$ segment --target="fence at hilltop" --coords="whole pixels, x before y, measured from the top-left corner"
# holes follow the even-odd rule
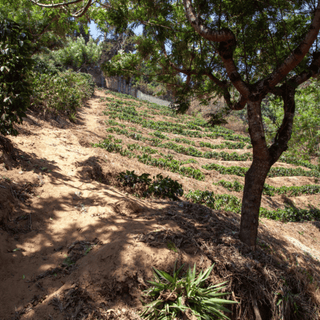
[[[166,100],[161,99],[144,93],[140,90],[131,86],[131,83],[127,83],[124,78],[119,76],[120,77],[106,77],[105,80],[105,87],[110,90],[118,92],[125,94],[127,94],[139,99],[144,100],[161,105],[169,106],[171,102]]]

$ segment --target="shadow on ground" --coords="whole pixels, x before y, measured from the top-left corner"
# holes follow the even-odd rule
[[[5,180],[2,185],[18,209],[3,219],[1,237],[7,241],[1,253],[2,257],[1,289],[6,303],[1,319],[82,319],[86,319],[139,318],[133,311],[141,307],[140,296],[151,276],[152,266],[172,273],[174,262],[189,264],[196,262],[199,268],[205,268],[211,264],[215,264],[211,282],[218,283],[227,281],[227,291],[232,293],[230,298],[241,302],[233,308],[232,319],[255,319],[257,311],[263,319],[277,319],[286,314],[290,320],[302,314],[304,319],[315,319],[315,304],[310,289],[320,273],[320,263],[312,257],[296,251],[284,241],[274,236],[263,224],[260,228],[257,250],[253,251],[238,240],[240,217],[236,214],[212,210],[204,206],[181,201],[139,199],[129,196],[111,186],[108,177],[104,176],[97,158],[91,157],[87,161],[79,163],[80,180],[88,184],[85,189],[68,185],[68,177],[60,174],[55,164],[42,159],[36,159],[29,155],[19,153],[23,158],[19,164],[26,169],[39,162],[44,166],[53,188],[61,182],[73,189],[66,193],[48,196],[43,199],[36,196],[37,190],[25,190],[23,185],[15,185]],[[43,170],[39,167],[35,172],[40,175]],[[112,314],[119,306],[120,314]],[[21,294],[15,296],[17,288]],[[14,282],[16,288],[10,288]],[[100,182],[102,176],[105,180]]]

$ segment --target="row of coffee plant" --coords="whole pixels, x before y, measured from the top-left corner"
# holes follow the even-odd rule
[[[320,172],[317,170],[311,170],[307,171],[300,168],[292,168],[276,167],[272,167],[268,173],[268,177],[272,177],[293,176],[301,176],[314,177],[319,178],[320,176]],[[222,174],[242,176],[246,176],[245,175],[248,170],[249,169],[244,167],[234,166],[227,167],[217,164],[214,163],[210,164],[204,165],[201,167],[207,170],[214,170]]]
[[[206,191],[196,190],[194,191],[190,191],[186,194],[186,198],[192,202],[205,205],[213,209],[219,210],[232,211],[230,212],[240,213],[242,204],[240,199],[232,195],[216,195],[211,191]],[[279,208],[275,210],[268,210],[264,208],[260,208],[260,216],[275,220],[286,222],[315,221],[320,219],[320,210],[316,208],[311,206],[307,209],[302,209],[291,206],[287,206],[283,209]]]
[[[241,149],[245,147],[244,142],[250,142],[250,138],[235,134],[232,130],[220,126],[210,127],[204,119],[200,118],[194,118],[186,115],[182,115],[178,118],[174,115],[169,114],[172,110],[165,106],[161,106],[147,102],[142,102],[130,96],[124,95],[125,94],[111,93],[114,95],[120,98],[108,97],[104,99],[109,102],[116,102],[118,106],[130,104],[136,107],[145,107],[150,110],[166,111],[170,111],[167,116],[172,117],[174,122],[178,121],[180,125],[180,129],[187,128],[182,126],[181,122],[187,122],[189,127],[199,131],[203,127],[204,137],[208,137],[214,139],[222,136],[226,140],[235,140],[239,142],[233,144],[227,141],[219,145],[210,144],[209,142],[201,142],[200,147],[208,147],[214,149],[218,148]],[[300,159],[296,157],[288,157],[285,153],[280,159],[281,162],[307,167],[308,168],[317,170],[318,166],[312,164],[308,161]],[[195,145],[194,141],[183,138],[175,138],[175,142],[180,142],[188,144]],[[115,118],[117,114],[125,113],[126,111],[121,108],[113,109],[113,115]],[[142,117],[138,120],[133,118],[131,122],[138,123],[144,118]],[[165,132],[163,131],[170,132],[170,131],[163,129],[163,122],[161,128],[159,127],[158,131]],[[199,134],[190,134],[189,131],[189,136],[196,136],[200,137]],[[250,143],[247,147],[247,149],[251,147]],[[109,104],[107,108],[111,108]],[[126,120],[130,122],[130,119]],[[180,134],[177,131],[176,134]],[[108,90],[107,93],[110,93]],[[144,115],[148,113],[144,113]]]
[[[266,184],[265,183],[263,190],[263,194],[270,196],[273,196],[277,194],[280,195],[295,196],[299,196],[305,194],[307,195],[318,194],[320,193],[320,185],[314,185],[292,186],[288,187],[286,186],[276,187]],[[237,181],[232,182],[223,180],[221,180],[214,184],[222,186],[230,191],[234,191],[239,192],[243,191],[244,187],[245,186]]]
[[[138,154],[138,155],[131,151],[139,149],[131,145],[127,148],[123,148],[121,144],[117,143],[108,138],[103,141],[92,146],[99,147],[104,149],[110,152],[114,152],[118,153],[123,156],[126,156],[130,158],[137,158],[138,161],[147,165],[153,166],[168,170],[168,171],[180,173],[181,175],[191,177],[197,180],[204,180],[205,176],[199,169],[195,169],[191,167],[184,166],[185,164],[194,162],[194,160],[192,159],[184,161],[175,160],[171,155],[167,156],[163,156],[163,158],[157,158],[151,157],[150,153],[154,153],[152,149],[148,149],[145,147],[140,149],[145,152],[142,155]]]

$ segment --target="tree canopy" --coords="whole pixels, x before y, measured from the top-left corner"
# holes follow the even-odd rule
[[[319,39],[320,19],[320,2],[311,0],[302,1],[272,0],[182,0],[175,1],[165,0],[128,0],[92,1],[74,0],[65,2],[29,0],[34,4],[50,10],[58,9],[66,17],[89,17],[101,25],[115,26],[118,32],[143,26],[143,34],[135,39],[136,44],[135,51],[115,56],[105,67],[109,74],[118,74],[129,75],[137,73],[142,61],[146,61],[148,68],[152,69],[157,80],[166,83],[174,93],[182,111],[188,108],[189,97],[198,96],[205,100],[217,94],[224,96],[228,108],[235,110],[246,108],[250,135],[253,148],[253,163],[246,175],[243,199],[240,232],[240,239],[253,248],[256,244],[259,210],[263,186],[269,170],[287,148],[291,136],[295,109],[295,96],[296,88],[309,79],[318,75],[320,63]],[[281,123],[270,146],[266,141],[261,112],[262,101],[270,94],[278,96],[282,102],[283,114]],[[183,81],[175,75],[183,75]]]
[[[74,30],[79,28],[78,22],[71,18],[66,18],[65,13],[60,10],[46,10],[38,6],[34,6],[29,0],[7,0],[9,1],[0,0],[0,13],[2,16],[15,22],[22,26],[29,34],[30,39],[33,44],[33,53],[45,50],[46,48],[53,49],[61,47],[63,45],[62,41],[66,38],[66,34],[71,34]],[[87,22],[85,18],[81,20]]]

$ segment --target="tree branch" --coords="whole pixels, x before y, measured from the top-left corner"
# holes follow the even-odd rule
[[[310,26],[309,30],[304,39],[301,43],[285,60],[268,78],[268,85],[271,89],[277,84],[292,70],[299,64],[308,52],[311,46],[317,37],[320,29],[320,0],[318,3],[315,13],[314,17]]]
[[[82,8],[75,13],[70,15],[72,15],[72,17],[78,18],[84,15],[91,5],[92,4],[92,0],[88,0],[88,2],[85,7]]]
[[[297,86],[303,83],[312,77],[313,77],[319,74],[320,70],[320,52],[315,52],[313,55],[313,60],[310,66],[309,65],[309,70],[300,73],[300,74],[293,77],[288,81],[290,83],[295,82],[293,83]]]
[[[101,3],[101,1],[96,1],[97,3],[103,7],[109,9],[113,7],[109,4],[105,3]]]
[[[57,16],[55,17],[43,28],[41,32],[37,34],[33,34],[30,32],[32,36],[36,38],[36,37],[38,38],[44,34],[46,32],[53,22],[58,20],[58,17]]]
[[[227,29],[223,29],[219,31],[212,30],[201,24],[200,19],[196,16],[195,11],[192,5],[191,0],[183,0],[184,5],[187,17],[189,22],[196,32],[207,40],[217,42],[226,42],[230,41],[233,42],[235,41],[235,37],[233,33],[229,30]]]
[[[297,87],[306,81],[320,73],[320,52],[317,52],[313,53],[313,60],[309,67],[307,71],[304,71],[299,74],[294,76],[287,81],[287,84],[292,86],[296,88]],[[271,93],[278,96],[282,96],[283,95],[283,91],[282,87],[283,86],[279,87],[270,88],[269,91]]]
[[[84,1],[82,0],[75,0],[67,2],[60,3],[56,4],[47,4],[39,3],[39,1],[34,0],[30,0],[32,3],[42,7],[51,8],[61,7],[66,6],[73,4],[74,4]]]
[[[191,0],[183,0],[186,16],[189,22],[196,32],[202,37],[210,41],[220,43],[219,50],[219,54],[221,57],[225,67],[228,75],[231,81],[236,88],[240,93],[242,95],[246,97],[249,95],[249,88],[242,79],[240,74],[238,72],[233,60],[233,51],[236,44],[236,40],[234,35],[231,31],[227,29],[215,30],[210,29],[204,25],[196,15],[195,11],[192,5]]]
[[[285,84],[281,86],[283,102],[284,115],[281,126],[278,130],[273,144],[269,148],[270,161],[272,166],[279,158],[283,152],[287,150],[289,141],[291,137],[292,132],[294,115],[295,111],[295,103],[294,99],[295,93],[295,86],[290,85],[289,83],[285,83]]]

